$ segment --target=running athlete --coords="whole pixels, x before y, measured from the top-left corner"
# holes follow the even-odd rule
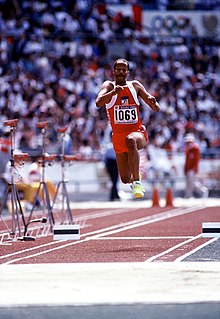
[[[144,189],[141,182],[141,177],[139,173],[139,167],[140,159],[138,151],[147,145],[148,138],[145,126],[143,126],[140,117],[139,104],[140,106],[139,98],[146,102],[153,111],[158,112],[160,107],[154,96],[148,93],[142,84],[138,80],[127,81],[129,74],[129,64],[127,60],[123,59],[117,59],[114,63],[113,69],[114,81],[105,81],[102,86],[97,96],[96,101],[97,107],[105,106],[112,129],[112,140],[116,156],[117,164],[122,183],[131,183],[133,196],[135,198],[142,198],[144,195]]]

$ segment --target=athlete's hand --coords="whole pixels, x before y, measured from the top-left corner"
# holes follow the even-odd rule
[[[148,98],[149,103],[148,101],[150,107],[151,107],[153,111],[158,112],[160,110],[160,106],[159,104],[154,96],[150,95]]]
[[[153,105],[157,103],[155,102],[157,102],[155,97],[153,96],[149,96],[149,98],[148,98],[150,103]]]
[[[116,85],[116,86],[113,90],[114,95],[117,94],[123,90],[125,88],[122,86]]]

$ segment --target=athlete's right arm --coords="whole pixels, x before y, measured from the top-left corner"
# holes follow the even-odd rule
[[[99,107],[105,106],[105,104],[107,104],[111,101],[112,97],[113,96],[115,95],[123,89],[123,87],[119,86],[114,87],[113,83],[110,81],[105,81],[102,86],[97,96],[96,101],[96,106]]]

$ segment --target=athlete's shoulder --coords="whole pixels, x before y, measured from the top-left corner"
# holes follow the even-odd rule
[[[132,83],[134,85],[142,85],[140,81],[138,80],[133,80],[129,82]]]
[[[107,80],[103,82],[103,86],[114,86],[114,81]]]
[[[103,90],[107,92],[112,90],[114,87],[114,82],[107,80],[105,81],[104,81],[102,85],[100,90],[103,92]]]
[[[130,81],[131,85],[138,91],[140,88],[143,88],[143,86],[139,80],[134,80]]]

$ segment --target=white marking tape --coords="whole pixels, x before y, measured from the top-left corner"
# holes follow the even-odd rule
[[[174,262],[179,262],[191,255],[203,248],[208,245],[217,240],[217,238],[214,238],[206,242],[187,253],[176,259]]]

